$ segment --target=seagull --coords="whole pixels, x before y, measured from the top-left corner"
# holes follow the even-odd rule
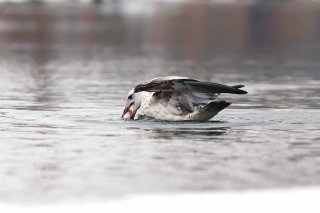
[[[217,115],[222,110],[232,104],[231,103],[223,100],[219,100],[218,97],[220,93],[243,94],[247,94],[247,92],[241,89],[244,85],[229,86],[221,84],[201,81],[185,77],[173,76],[165,76],[156,78],[146,81],[140,83],[130,91],[126,99],[126,104],[122,116],[123,120],[133,120],[138,110],[139,110],[139,114],[148,116],[157,120],[172,121],[206,121]]]

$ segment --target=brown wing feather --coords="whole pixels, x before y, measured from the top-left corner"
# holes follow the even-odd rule
[[[172,87],[175,85],[175,82],[184,81],[182,80],[198,81],[194,79],[190,79],[186,77],[168,76],[165,77],[160,77],[152,79],[148,81],[143,82],[137,85],[134,89],[134,91],[135,93],[143,91],[152,92],[157,92],[162,90],[165,91],[171,91],[171,92],[175,91],[175,88]]]
[[[191,94],[182,93],[178,92],[162,92],[155,95],[154,94],[153,99],[152,104],[157,105],[161,105],[167,113],[169,113],[177,115],[184,116],[195,111],[199,109],[200,105],[191,101],[190,100],[190,96]]]
[[[169,76],[167,77],[161,77],[153,79],[149,81],[143,82],[137,85],[134,90],[135,93],[143,91],[152,92],[164,91],[169,92],[188,92],[211,93],[224,93],[241,94],[245,94],[248,92],[238,89],[244,86],[243,85],[229,86],[221,84],[214,83],[208,82],[201,82],[197,80],[181,77],[177,77]]]

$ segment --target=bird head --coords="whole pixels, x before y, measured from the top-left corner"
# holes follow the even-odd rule
[[[126,99],[126,103],[122,116],[122,118],[126,120],[133,119],[134,119],[136,113],[139,108],[140,108],[143,97],[143,92],[135,93],[133,88],[128,94],[127,98]]]

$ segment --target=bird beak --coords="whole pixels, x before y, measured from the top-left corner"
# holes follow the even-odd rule
[[[134,119],[135,115],[137,110],[130,109],[134,107],[131,106],[134,106],[134,102],[132,102],[132,104],[131,102],[127,108],[126,106],[123,112],[122,117],[122,118],[127,120],[132,119]]]

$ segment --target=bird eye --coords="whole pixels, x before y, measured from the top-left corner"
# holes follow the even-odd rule
[[[133,95],[131,95],[127,97],[129,98],[127,99],[132,99],[133,97]]]

